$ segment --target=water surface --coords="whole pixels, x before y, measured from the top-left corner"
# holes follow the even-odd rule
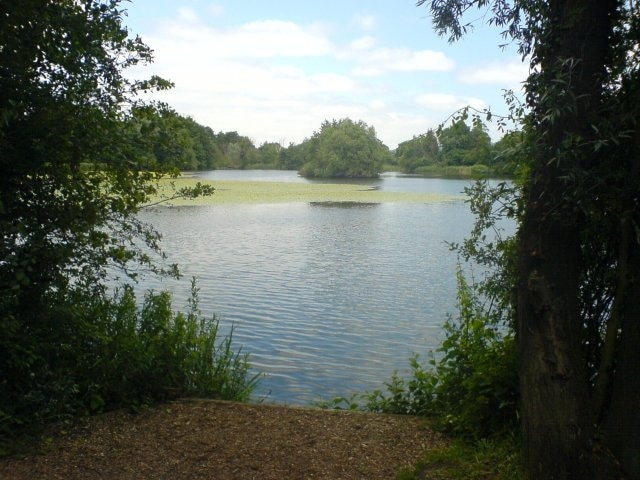
[[[456,256],[445,243],[460,241],[468,234],[473,220],[463,200],[417,204],[382,204],[298,203],[267,205],[217,205],[197,207],[159,208],[144,212],[143,217],[163,232],[165,251],[180,264],[186,280],[180,282],[147,280],[142,287],[169,288],[175,292],[177,308],[185,304],[190,276],[197,276],[203,313],[220,315],[224,329],[234,324],[234,343],[250,353],[253,368],[266,374],[255,397],[294,405],[381,387],[395,370],[406,371],[411,352],[425,354],[441,341],[441,326],[448,313],[455,313],[455,278]],[[414,178],[390,175],[366,183],[391,191],[460,194],[467,181]],[[292,172],[251,172],[217,171],[202,173],[202,178],[307,182]]]

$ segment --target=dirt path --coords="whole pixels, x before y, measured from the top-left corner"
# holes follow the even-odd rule
[[[115,412],[90,419],[67,436],[57,441],[47,453],[0,460],[0,479],[22,480],[45,479],[85,480],[104,479],[164,479],[169,480],[222,479],[333,479],[393,479],[399,468],[413,466],[425,450],[441,442],[420,418],[263,405],[193,400],[183,400],[162,405],[138,415]]]

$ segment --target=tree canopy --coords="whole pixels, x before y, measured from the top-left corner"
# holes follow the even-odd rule
[[[133,292],[128,287],[111,297],[104,280],[116,273],[130,279],[143,271],[177,275],[174,266],[166,264],[159,246],[159,235],[135,215],[156,189],[154,180],[178,167],[193,165],[211,144],[197,145],[192,139],[203,130],[163,108],[141,102],[139,94],[172,86],[164,79],[133,80],[125,75],[125,69],[152,61],[152,51],[137,37],[131,39],[123,23],[124,12],[118,0],[56,1],[49,0],[28,0],[0,3],[0,261],[0,454],[5,451],[4,434],[29,426],[111,406],[166,397],[168,388],[195,389],[212,394],[230,385],[218,377],[221,371],[238,368],[239,390],[244,390],[245,357],[222,359],[221,370],[215,367],[219,356],[214,349],[217,329],[215,321],[199,318],[196,299],[189,315],[173,315],[168,294],[147,296],[143,310],[138,309]],[[211,194],[211,189],[201,185],[181,191],[178,195]]]
[[[301,175],[309,177],[332,178],[368,178],[377,177],[382,170],[382,166],[390,157],[389,149],[378,139],[374,128],[361,121],[355,122],[350,119],[343,119],[338,121],[325,121],[322,125],[320,131],[315,133],[310,139],[305,140],[301,149],[304,155],[304,163],[300,170]]]
[[[434,165],[439,162],[440,154],[440,149],[437,136],[431,128],[425,133],[414,137],[410,140],[405,141],[399,144],[395,152],[395,155],[398,161],[399,166],[407,173],[414,173],[418,168],[430,165]]]
[[[123,122],[130,141],[138,150],[139,157],[144,159],[145,168],[166,168],[175,167],[181,170],[209,170],[219,168],[244,169],[279,169],[298,170],[314,156],[316,144],[310,138],[299,144],[290,144],[285,147],[276,142],[264,142],[258,147],[251,138],[232,131],[218,133],[188,117],[183,116],[166,106],[158,108],[143,106],[131,109],[131,115]],[[432,174],[434,168],[468,166],[489,166],[494,173],[510,175],[514,172],[508,157],[509,149],[494,149],[483,122],[476,118],[470,128],[462,118],[450,125],[440,128],[437,132],[431,129],[400,144],[393,155],[384,155],[384,165],[398,165],[405,173]],[[340,139],[336,136],[333,140],[334,150],[338,150],[337,142],[344,140],[352,145],[346,149],[357,148],[357,143],[347,135]]]
[[[448,125],[440,127],[437,131],[429,130],[425,133],[412,138],[399,144],[395,152],[395,156],[401,169],[406,173],[429,174],[433,172],[446,172],[448,167],[472,167],[479,172],[486,174],[490,172],[495,175],[512,175],[517,164],[516,158],[512,156],[512,150],[505,147],[502,139],[493,145],[485,124],[478,116],[474,117],[470,128],[465,115],[461,115]]]
[[[441,160],[444,164],[451,165],[466,165],[481,164],[488,165],[490,162],[490,157],[491,141],[489,135],[486,133],[484,124],[477,120],[470,129],[464,119],[459,119],[447,127],[442,129],[438,137],[441,144]]]
[[[131,215],[148,192],[148,175],[130,164],[139,158],[132,143],[125,140],[122,124],[132,113],[125,106],[136,103],[138,92],[169,86],[168,82],[155,78],[150,81],[129,81],[122,73],[124,68],[151,61],[151,51],[138,38],[129,39],[121,23],[121,11],[116,8],[116,2],[48,2],[28,0],[19,4],[4,3],[0,12],[0,114],[3,120],[0,132],[0,163],[3,173],[0,183],[0,229],[2,236],[0,247],[0,287],[3,307],[17,303],[38,308],[39,298],[55,285],[58,290],[78,278],[89,280],[102,278],[106,263],[124,264],[133,257],[126,245],[136,233],[136,226],[130,222]],[[122,234],[117,239],[104,233],[104,227]],[[100,169],[86,169],[86,165],[98,165]]]

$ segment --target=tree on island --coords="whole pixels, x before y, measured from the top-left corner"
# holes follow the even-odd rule
[[[391,158],[391,154],[388,148],[378,139],[374,128],[361,121],[355,122],[347,118],[337,121],[325,121],[322,125],[320,131],[315,133],[311,138],[304,141],[300,150],[305,156],[304,163],[299,172],[303,176],[307,177],[328,178],[374,178],[379,176],[385,162]]]

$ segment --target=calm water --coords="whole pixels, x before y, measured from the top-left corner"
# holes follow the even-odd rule
[[[145,212],[143,217],[163,233],[165,250],[180,266],[186,280],[176,283],[147,280],[143,288],[171,288],[176,294],[176,307],[182,307],[187,296],[190,276],[198,277],[202,310],[206,315],[219,314],[225,332],[233,323],[235,344],[250,353],[253,369],[266,373],[255,398],[300,405],[315,400],[380,388],[395,370],[406,371],[412,351],[425,355],[441,341],[441,325],[448,313],[455,313],[455,270],[457,258],[444,242],[460,241],[471,229],[472,217],[464,200],[438,203],[334,206],[303,204],[251,205],[163,208]],[[385,190],[460,194],[467,181],[399,177],[388,175],[372,183]],[[252,179],[305,182],[293,172],[258,172],[217,171],[200,174],[206,179]]]

